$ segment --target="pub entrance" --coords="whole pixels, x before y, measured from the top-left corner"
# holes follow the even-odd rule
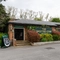
[[[24,40],[24,29],[14,29],[14,36],[16,40]]]

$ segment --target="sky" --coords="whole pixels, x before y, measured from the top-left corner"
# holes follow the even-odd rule
[[[2,4],[6,6],[7,8],[7,6],[11,6],[16,8],[26,10],[27,9],[32,10],[36,12],[40,11],[44,13],[45,14],[50,13],[48,14],[52,17],[59,17],[60,19],[60,0],[7,0],[6,2],[2,2]]]

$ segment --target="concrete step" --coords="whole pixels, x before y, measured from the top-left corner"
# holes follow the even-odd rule
[[[30,43],[26,41],[16,41],[16,46],[21,46],[30,45]]]

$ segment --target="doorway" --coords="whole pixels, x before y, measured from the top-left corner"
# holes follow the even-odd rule
[[[16,40],[24,40],[24,29],[14,29],[14,35]]]

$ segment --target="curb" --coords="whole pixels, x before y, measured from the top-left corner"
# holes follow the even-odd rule
[[[38,42],[33,44],[33,46],[37,46],[49,44],[60,44],[60,41],[53,41],[49,42]]]

